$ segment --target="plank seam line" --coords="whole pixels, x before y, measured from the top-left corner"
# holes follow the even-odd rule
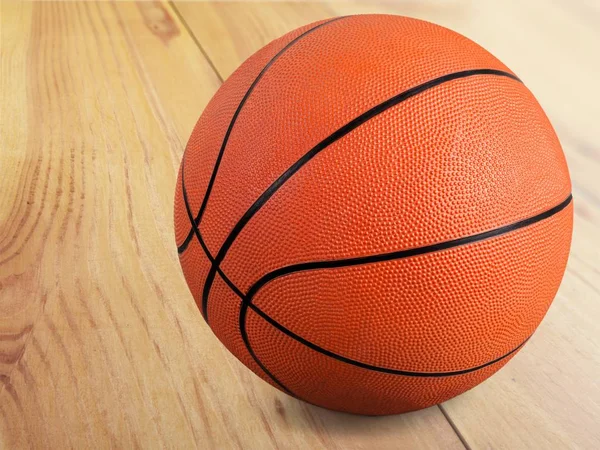
[[[181,13],[176,6],[173,0],[169,0],[169,4],[171,8],[190,36],[196,45],[199,49],[202,55],[206,60],[214,73],[222,84],[224,80],[212,60],[207,53],[197,37],[193,32]]]
[[[465,438],[449,415],[445,409],[442,404],[437,404],[438,407],[456,435],[466,450],[471,450],[470,446],[467,442]]]

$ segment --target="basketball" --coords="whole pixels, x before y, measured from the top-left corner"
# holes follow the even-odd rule
[[[175,238],[184,277],[205,321],[227,349],[264,381],[301,400],[329,409],[368,415],[403,413],[441,403],[478,385],[508,363],[528,341],[549,309],[563,276],[571,242],[573,210],[570,179],[563,151],[549,120],[523,80],[483,48],[455,32],[427,22],[399,16],[363,15],[329,19],[299,28],[270,43],[246,60],[220,87],[199,118],[185,150],[175,190]]]

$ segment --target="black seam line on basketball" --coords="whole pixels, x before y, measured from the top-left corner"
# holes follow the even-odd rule
[[[251,302],[250,291],[248,296],[244,296],[241,291],[219,268],[218,273],[226,283],[242,301],[242,309],[250,308],[262,318],[277,329],[295,340],[312,349],[325,355],[349,364],[371,370],[398,375],[422,377],[438,377],[458,375],[475,371],[498,362],[514,353],[524,345],[529,338],[520,345],[505,355],[477,367],[451,372],[416,372],[386,368],[371,365],[336,354],[317,345],[305,339],[288,329],[272,318]],[[240,311],[240,330],[244,343],[252,357],[262,370],[269,376],[285,391],[289,394],[296,397],[297,396],[284,385],[267,369],[254,352],[250,344],[245,327],[245,323],[247,314]],[[556,214],[570,203],[572,196],[570,195],[565,201],[553,208],[541,214],[517,223],[522,224],[527,223],[532,224]],[[202,246],[209,260],[214,260],[207,247]],[[256,293],[257,289],[253,288],[259,284],[258,281],[251,289]],[[191,213],[186,201],[186,206],[190,217]],[[185,186],[184,191],[184,202],[186,198]],[[514,229],[520,228],[527,225],[523,225]]]
[[[252,83],[246,92],[235,111],[233,116],[227,129],[208,184],[206,191],[198,213],[194,220],[196,225],[199,225],[208,202],[208,199],[212,190],[221,161],[230,136],[237,119],[243,107],[254,89],[260,80],[277,59],[298,41],[314,31],[328,24],[344,18],[346,16],[341,16],[322,23],[306,31],[295,38],[287,44],[277,53],[272,58],[261,71]],[[194,235],[194,231],[192,227],[183,243],[178,248],[179,253],[184,252]]]
[[[210,252],[200,232],[198,227],[192,219],[193,218],[189,204],[184,182],[184,176],[183,172],[184,168],[184,163],[182,160],[182,174],[181,178],[182,182],[182,190],[183,198],[186,209],[187,214],[192,224],[193,231],[205,254],[211,263],[212,265],[214,262],[214,257]],[[223,273],[221,268],[218,267],[217,271],[222,278],[229,287],[240,297],[244,297],[244,295],[238,287]]]
[[[461,375],[476,371],[501,361],[517,351],[529,340],[531,336],[509,352],[493,360],[477,366],[461,370],[444,372],[424,372],[400,370],[377,366],[372,365],[345,357],[325,349],[309,341],[294,333],[266,314],[254,304],[245,302],[244,304],[255,312],[274,327],[298,342],[320,353],[345,363],[370,370],[389,374],[414,377],[444,377]]]
[[[188,201],[187,193],[184,182],[184,163],[182,160],[182,173],[181,178],[183,198],[188,216],[192,224],[194,232],[206,255],[211,262],[211,264],[214,260],[202,237],[197,226],[193,220],[192,213]],[[264,372],[268,376],[283,390],[290,395],[295,396],[295,394],[274,376],[264,365],[258,358],[249,344],[246,330],[242,333],[240,329],[244,343],[248,350],[251,356],[257,364]],[[242,299],[244,297],[242,293],[219,268],[219,273],[230,288]]]
[[[246,328],[240,327],[240,333],[242,337],[243,342],[248,351],[254,360],[265,373],[288,394],[297,397],[292,391],[288,388],[271,373],[262,362],[255,353],[250,343]],[[241,309],[245,305],[242,302]],[[240,321],[242,316],[240,314]],[[241,300],[243,301],[243,296]]]
[[[277,278],[297,272],[321,269],[333,269],[381,262],[402,259],[462,246],[496,237],[531,225],[553,216],[567,207],[572,200],[572,193],[567,198],[559,204],[537,215],[494,229],[468,236],[426,246],[372,255],[336,260],[329,260],[309,262],[290,265],[269,272],[251,286],[246,297],[250,301],[263,286]]]
[[[282,185],[320,152],[369,120],[396,105],[418,94],[442,84],[453,80],[480,75],[492,75],[506,77],[522,82],[519,78],[510,73],[494,69],[475,69],[451,73],[426,82],[405,91],[375,106],[338,129],[306,153],[273,182],[248,209],[230,232],[218,253],[205,281],[202,298],[202,309],[206,314],[208,297],[217,267],[221,264],[229,249],[243,228],[256,213],[274,194]]]
[[[529,218],[492,230],[463,238],[423,247],[383,254],[333,261],[326,261],[288,266],[265,275],[250,288],[247,295],[242,299],[243,304],[240,310],[240,330],[243,334],[246,321],[247,309],[250,308],[266,321],[288,336],[316,351],[338,360],[364,368],[382,372],[408,376],[435,377],[458,375],[478,370],[501,360],[519,349],[526,341],[506,355],[477,367],[454,372],[443,372],[437,373],[415,372],[385,368],[374,366],[339,355],[323,348],[305,339],[288,329],[265,313],[258,307],[251,302],[260,288],[277,277],[303,270],[323,269],[345,267],[363,264],[368,264],[405,258],[438,251],[442,251],[454,247],[466,245],[499,236],[529,226],[548,218],[563,210],[572,200],[571,193],[564,201],[552,208]],[[306,266],[306,269],[298,269],[299,266]]]
[[[290,389],[286,387],[269,371],[266,368],[255,353],[249,341],[245,325],[247,314],[246,312],[249,307],[263,319],[277,329],[291,338],[313,350],[340,361],[366,369],[376,371],[397,375],[421,377],[439,377],[459,375],[475,371],[493,364],[502,360],[518,350],[527,342],[528,338],[517,347],[506,354],[496,359],[475,367],[452,372],[418,372],[394,369],[370,365],[335,353],[321,347],[305,339],[287,328],[268,315],[257,306],[253,304],[248,296],[244,296],[241,292],[225,274],[218,272],[225,281],[234,291],[240,299],[242,303],[239,317],[240,323],[240,330],[245,346],[257,363],[265,372],[268,375],[289,394],[298,398]]]

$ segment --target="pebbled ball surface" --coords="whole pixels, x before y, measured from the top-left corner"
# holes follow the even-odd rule
[[[301,399],[330,409],[374,415],[411,411],[442,402],[479,384],[510,361],[536,329],[554,298],[566,267],[572,231],[571,185],[563,152],[550,122],[530,91],[506,66],[468,38],[433,24],[400,16],[366,15],[340,18],[307,25],[272,42],[245,61],[220,88],[202,114],[187,145],[175,192],[175,234],[181,265],[190,290],[216,336],[241,361],[265,381]],[[431,81],[416,93],[352,125],[357,118],[386,101]],[[438,245],[421,254],[380,260],[378,255]],[[499,234],[443,248],[443,244],[501,228]],[[324,268],[321,262],[358,259],[361,263]],[[440,78],[469,70],[457,79]],[[190,220],[197,219],[198,238]]]

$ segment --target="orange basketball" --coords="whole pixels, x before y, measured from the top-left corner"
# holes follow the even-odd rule
[[[477,385],[505,365],[528,340],[545,315],[560,284],[569,252],[572,229],[571,187],[567,166],[559,141],[544,112],[522,81],[495,57],[465,37],[434,24],[398,16],[366,15],[331,19],[308,25],[278,38],[250,57],[220,88],[199,119],[187,146],[177,181],[175,200],[175,232],[183,274],[205,319],[222,343],[263,380],[299,399],[331,409],[371,415],[398,413],[423,408],[446,400]]]

